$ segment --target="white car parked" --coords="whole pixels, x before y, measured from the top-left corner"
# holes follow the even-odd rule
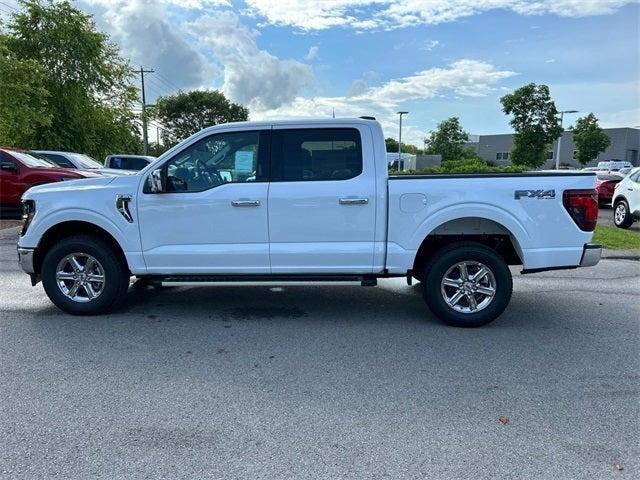
[[[624,228],[629,228],[634,221],[640,220],[640,166],[630,171],[623,180],[616,184],[612,201],[614,216],[614,222],[617,227]]]
[[[594,173],[578,172],[388,176],[384,135],[379,123],[370,119],[327,119],[319,120],[232,123],[208,128],[175,146],[137,175],[63,182],[31,188],[24,194],[25,226],[18,245],[19,261],[34,283],[41,280],[50,299],[64,311],[75,314],[98,314],[113,308],[126,295],[131,275],[152,282],[356,281],[365,286],[374,286],[379,278],[400,277],[421,279],[426,303],[435,314],[449,324],[467,327],[481,326],[501,315],[513,293],[510,265],[522,265],[522,273],[596,265],[602,246],[591,244],[598,212]]]
[[[44,157],[55,164],[60,167],[74,169],[89,170],[104,175],[128,175],[135,174],[135,171],[106,168],[106,167],[87,155],[73,152],[42,150],[33,150],[32,152]]]

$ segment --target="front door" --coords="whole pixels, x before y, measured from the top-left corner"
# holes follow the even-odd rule
[[[143,255],[149,274],[261,274],[270,273],[267,213],[268,203],[268,184],[264,162],[268,160],[269,130],[256,131],[226,131],[210,135],[189,145],[162,165],[164,184],[163,193],[150,193],[148,178],[138,198],[138,214]]]
[[[307,128],[297,129],[275,126],[272,133],[271,180],[269,191],[269,222],[271,267],[273,273],[372,273],[373,267],[376,199],[376,179],[370,141],[363,141],[363,137],[371,134],[366,128]]]

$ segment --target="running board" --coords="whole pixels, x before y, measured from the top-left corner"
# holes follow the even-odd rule
[[[370,275],[298,275],[287,275],[255,274],[253,275],[163,275],[141,276],[137,278],[153,283],[192,284],[214,283],[220,284],[255,283],[268,283],[270,284],[318,282],[325,283],[346,283],[355,284],[359,283],[362,286],[377,286],[377,277]]]

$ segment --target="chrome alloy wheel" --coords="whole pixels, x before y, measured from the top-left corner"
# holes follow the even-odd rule
[[[441,293],[444,300],[449,307],[458,312],[467,314],[477,312],[486,308],[493,300],[496,294],[496,281],[494,276],[490,269],[485,265],[476,261],[463,261],[456,264],[449,268],[443,277],[441,284]]]
[[[104,289],[105,281],[105,273],[103,268],[96,258],[86,253],[73,253],[64,257],[58,264],[56,271],[56,283],[61,292],[68,298],[74,301],[83,303],[91,301],[98,297]]]
[[[620,225],[624,222],[626,215],[626,209],[625,205],[622,202],[617,205],[615,209],[614,218],[616,225]]]

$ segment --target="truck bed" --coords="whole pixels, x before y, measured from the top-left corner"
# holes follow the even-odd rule
[[[508,235],[526,270],[579,266],[585,244],[590,242],[593,232],[581,231],[563,205],[563,191],[568,190],[589,190],[595,188],[596,176],[593,172],[552,172],[460,174],[406,175],[390,176],[388,184],[389,193],[387,267],[390,273],[405,271],[409,268],[423,240],[429,235],[458,235],[462,237],[470,235]]]

